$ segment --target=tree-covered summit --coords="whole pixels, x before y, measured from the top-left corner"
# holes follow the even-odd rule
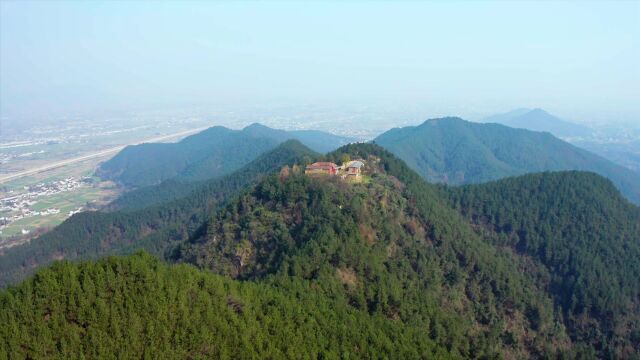
[[[250,176],[232,192],[221,192],[221,200],[196,215],[180,216],[152,236],[136,240],[121,252],[163,245],[165,261],[186,264],[175,268],[139,258],[113,259],[79,265],[62,263],[1,294],[7,302],[2,328],[11,346],[33,356],[54,348],[85,353],[99,338],[104,351],[120,351],[125,337],[144,347],[163,341],[157,348],[175,354],[251,357],[295,357],[302,352],[327,357],[371,358],[373,353],[391,358],[638,358],[637,268],[639,209],[625,200],[610,182],[592,173],[570,172],[531,174],[485,184],[455,188],[427,183],[404,162],[376,144],[350,144],[324,156],[294,151],[301,156],[274,156],[280,160]],[[302,164],[318,160],[340,163],[346,159],[364,159],[363,182],[344,182],[337,176],[305,176]],[[196,203],[208,204],[216,187],[203,187]],[[192,204],[178,199],[175,215],[192,208]],[[256,341],[251,344],[227,335],[239,331]],[[101,298],[103,301],[66,303],[63,299]],[[174,312],[171,303],[185,304],[191,313]],[[65,314],[90,314],[82,322]],[[309,338],[297,336],[301,328],[313,332]],[[210,292],[207,281],[217,282],[218,292]],[[204,334],[200,337],[177,336],[192,331]],[[360,334],[348,340],[344,334],[354,329]],[[104,323],[105,313],[121,316]],[[36,341],[46,345],[27,347],[21,344]],[[115,300],[102,315],[95,312]],[[63,328],[68,337],[55,336]],[[126,283],[120,292],[113,284]],[[169,333],[156,331],[159,327],[171,329]],[[141,335],[128,334],[143,328]],[[217,313],[202,309],[225,309]],[[205,303],[190,303],[204,297]],[[97,249],[91,256],[105,254]],[[176,275],[184,270],[193,275]],[[189,219],[186,227],[179,219]]]
[[[486,182],[506,177],[535,172],[572,170],[591,171],[610,179],[625,196],[636,204],[640,204],[640,174],[613,163],[599,156],[565,142],[548,133],[511,128],[503,125],[490,123],[486,124],[469,122],[459,118],[450,117],[428,120],[419,125],[392,129],[378,136],[374,141],[405,161],[409,166],[430,182],[444,183],[455,185]]]

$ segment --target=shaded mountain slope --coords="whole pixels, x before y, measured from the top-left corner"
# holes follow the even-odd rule
[[[222,204],[252,182],[286,164],[300,163],[316,154],[295,140],[286,142],[230,176],[201,183],[185,189],[179,186],[167,190],[167,186],[154,187],[133,192],[119,199],[117,203],[124,210],[111,212],[87,212],[76,214],[51,231],[22,246],[8,249],[0,255],[0,284],[7,284],[23,277],[37,267],[58,259],[94,258],[115,252],[130,252],[140,248],[159,254],[170,244],[187,238],[191,232],[198,228],[209,212]]]
[[[229,176],[219,181],[213,180],[194,182],[182,182],[175,180],[169,180],[157,185],[139,188],[125,193],[113,201],[107,208],[111,210],[125,210],[130,211],[144,208],[153,205],[167,202],[184,197],[195,192],[203,193],[210,190],[208,184],[225,183],[240,180],[238,188],[256,179],[260,175],[264,175],[277,170],[285,164],[292,165],[296,163],[308,163],[319,156],[297,140],[287,140],[274,149],[259,156],[248,165]]]
[[[394,153],[429,181],[456,184],[478,183],[531,172],[570,170],[583,170],[595,172],[610,179],[627,198],[636,203],[640,203],[640,176],[634,172],[556,138],[549,134],[511,128],[497,124],[481,124],[468,122],[458,118],[431,119],[418,126],[392,129],[376,138],[375,142]]]
[[[275,147],[278,143],[272,139],[260,138],[253,138],[242,132],[216,126],[186,138],[177,143],[144,144],[132,146],[128,146],[111,159],[101,164],[96,173],[103,178],[114,180],[128,187],[137,187],[157,184],[165,180],[179,176],[193,180],[211,178],[230,173],[254,159],[260,154]]]
[[[322,152],[334,149],[347,142],[349,139],[318,131],[296,131],[290,132],[272,129],[255,123],[241,130],[232,130],[218,125],[188,137],[177,143],[145,144],[127,147],[111,159],[101,164],[96,173],[103,178],[114,180],[128,187],[139,187],[159,184],[163,181],[171,179],[180,182],[200,181],[229,174],[247,164],[263,153],[274,148],[279,144],[290,139],[298,139],[309,144],[312,149]]]
[[[609,181],[595,174],[579,172],[560,172],[535,174],[446,190],[451,203],[463,213],[492,244],[509,247],[519,254],[535,260],[529,270],[554,297],[557,304],[562,307],[565,319],[574,339],[591,339],[600,353],[610,357],[627,358],[640,355],[637,351],[640,347],[640,256],[640,208],[627,202]]]

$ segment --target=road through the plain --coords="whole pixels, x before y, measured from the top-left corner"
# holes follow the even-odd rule
[[[134,143],[111,148],[97,152],[59,161],[35,168],[25,170],[0,176],[0,183],[2,183],[22,177],[53,169],[75,163],[95,158],[103,157],[117,152],[129,145],[135,145],[143,143],[147,143],[164,141],[199,132],[207,128],[207,127],[188,130],[173,134],[157,137]]]

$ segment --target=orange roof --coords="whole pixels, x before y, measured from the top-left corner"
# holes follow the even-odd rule
[[[320,169],[333,168],[337,168],[337,166],[335,163],[329,162],[317,162],[307,166],[307,168],[316,168]]]

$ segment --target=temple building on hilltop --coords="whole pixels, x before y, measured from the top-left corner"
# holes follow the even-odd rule
[[[361,169],[364,164],[362,161],[356,160],[354,161],[349,161],[344,167],[344,175],[345,175],[347,179],[356,180],[360,180],[359,179],[361,175]]]
[[[310,175],[317,174],[336,175],[338,171],[338,167],[335,163],[329,162],[317,162],[307,166],[304,173]]]
[[[332,175],[339,176],[341,179],[352,182],[360,182],[362,179],[362,168],[365,163],[361,160],[355,160],[353,161],[348,161],[339,166],[331,162],[316,162],[306,166],[305,174],[310,175]]]

